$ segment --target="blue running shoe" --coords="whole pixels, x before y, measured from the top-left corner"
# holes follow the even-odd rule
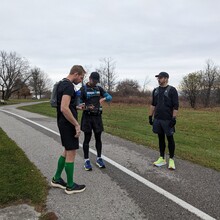
[[[84,167],[86,171],[91,171],[92,170],[92,166],[91,165],[90,160],[87,160],[86,162],[85,160]]]
[[[99,158],[98,160],[97,158],[96,165],[100,168],[105,168],[105,165],[102,159],[103,158]]]

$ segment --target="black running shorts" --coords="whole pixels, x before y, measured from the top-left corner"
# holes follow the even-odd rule
[[[170,120],[166,120],[154,119],[153,124],[153,132],[157,134],[167,134],[165,135],[170,136],[174,134],[175,130],[175,129],[173,126],[172,128],[169,126],[170,122]]]
[[[99,133],[103,131],[104,130],[103,126],[102,117],[101,115],[89,115],[86,113],[84,113],[82,117],[81,124],[81,129],[82,131],[87,133],[92,132],[93,129],[94,133]]]
[[[67,121],[60,121],[59,123],[58,121],[58,126],[61,138],[61,142],[65,149],[68,150],[74,150],[79,149],[79,138],[75,138],[76,132],[75,128],[72,124]]]

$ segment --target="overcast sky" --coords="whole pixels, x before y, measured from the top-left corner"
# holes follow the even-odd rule
[[[147,76],[150,81],[149,87],[152,88],[157,85],[155,74],[164,71],[170,73],[170,85],[178,86],[183,76],[190,72],[204,68],[206,59],[211,59],[220,66],[220,0],[83,0],[79,1],[71,0],[0,0],[0,50],[15,51],[22,56],[27,58],[32,66],[37,66],[47,73],[51,79],[55,81],[67,75],[72,65],[79,64],[86,66],[92,71],[100,65],[100,58],[110,57],[116,61],[116,70],[119,81],[126,78],[138,80],[141,85]]]

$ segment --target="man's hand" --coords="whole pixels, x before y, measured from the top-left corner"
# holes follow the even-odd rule
[[[177,118],[173,117],[170,122],[169,125],[171,128],[175,126],[176,124],[176,119]]]
[[[92,110],[96,107],[92,104],[89,104],[87,107],[88,110]]]
[[[81,132],[80,125],[79,124],[75,126],[76,133],[75,138],[79,138]]]
[[[99,100],[100,104],[102,104],[106,99],[107,98],[102,98]]]
[[[149,124],[152,125],[153,125],[153,120],[152,116],[149,116]]]
[[[77,110],[85,110],[85,103],[82,103],[77,106],[76,107]]]

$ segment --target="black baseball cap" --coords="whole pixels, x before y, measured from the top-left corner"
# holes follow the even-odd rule
[[[169,74],[166,72],[161,72],[157,75],[154,76],[156,77],[163,78],[161,77],[169,78]]]
[[[90,74],[90,78],[96,82],[100,82],[100,76],[98,72],[93,72]]]

